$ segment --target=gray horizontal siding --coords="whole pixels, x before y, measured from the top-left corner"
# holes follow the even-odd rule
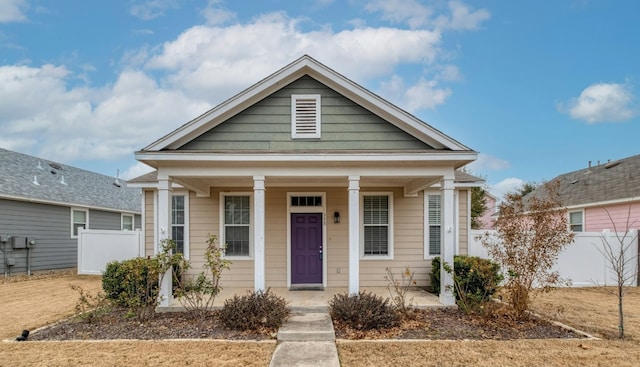
[[[39,271],[75,267],[77,263],[77,240],[70,237],[70,209],[66,207],[0,199],[0,236],[27,237],[36,241],[31,253],[31,265],[32,271]],[[6,255],[16,259],[16,265],[11,268],[12,273],[24,273],[27,269],[27,251],[23,249],[12,250],[7,243],[6,250]],[[3,256],[0,266],[0,271],[5,272],[5,265],[4,254],[0,254]]]
[[[339,94],[311,77],[305,76],[283,88],[183,146],[179,150],[265,150],[269,151],[292,150],[398,150],[431,149],[429,146]],[[291,139],[291,94],[321,94],[321,138],[310,140]]]
[[[33,272],[74,267],[77,267],[77,238],[71,238],[71,212],[69,207],[19,201],[0,199],[0,237],[25,237],[36,240],[36,244],[31,251],[31,268]],[[94,229],[121,230],[121,213],[95,210],[89,210],[89,228]],[[0,250],[6,250],[6,257],[13,257],[16,261],[16,265],[10,268],[12,273],[25,273],[27,269],[27,251],[23,249],[12,249],[8,243],[5,248],[0,244]],[[4,274],[6,269],[5,254],[0,251],[0,273]],[[134,220],[139,229],[141,221],[140,215],[136,215]]]

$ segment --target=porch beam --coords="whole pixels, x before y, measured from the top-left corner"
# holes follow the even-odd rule
[[[254,223],[253,227],[254,233],[254,287],[255,291],[264,291],[266,286],[265,275],[265,176],[254,176]]]
[[[420,179],[415,179],[405,184],[404,189],[404,196],[406,197],[413,196],[417,196],[418,192],[428,188],[438,181],[437,179],[431,178],[418,178]]]
[[[161,251],[161,244],[163,241],[171,238],[171,181],[167,179],[158,179],[158,214],[156,232],[158,230],[157,237],[160,241],[154,245],[154,253],[157,254]],[[164,275],[160,285],[159,306],[164,307],[168,307],[171,303],[173,299],[172,290],[172,271],[168,270]]]
[[[192,179],[188,180],[177,178],[172,178],[173,181],[190,190],[195,192],[198,197],[210,197],[210,185],[202,180],[196,181]]]
[[[453,279],[451,275],[444,270],[444,263],[448,263],[453,272],[454,266],[455,236],[454,231],[455,216],[454,199],[454,182],[453,178],[444,177],[441,188],[443,201],[442,226],[442,239],[443,237],[441,252],[441,266],[440,273],[441,277],[440,294],[439,299],[441,304],[448,305],[455,305],[455,299],[453,291]]]
[[[352,295],[358,294],[359,290],[359,268],[360,246],[359,216],[360,210],[359,205],[360,201],[359,196],[360,185],[359,187],[360,177],[358,176],[349,176],[348,181],[348,209],[349,215],[348,220],[349,224],[348,228],[349,232],[349,294]]]

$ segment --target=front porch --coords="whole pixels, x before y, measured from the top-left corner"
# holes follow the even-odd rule
[[[343,294],[348,293],[348,287],[332,287],[321,290],[291,290],[287,288],[270,288],[271,292],[286,299],[293,311],[327,311],[330,300],[337,294]],[[443,307],[451,307],[441,303],[438,296],[419,288],[413,288],[408,291],[407,299],[415,308],[424,309]],[[253,289],[231,288],[225,288],[216,298],[214,304],[214,309],[219,309],[224,305],[224,301],[231,298],[235,295],[242,296],[253,291]],[[383,298],[391,298],[389,291],[386,287],[363,287],[361,290],[365,292],[370,292]],[[159,306],[157,312],[181,312],[185,310],[177,299],[173,299],[169,306],[165,307]]]

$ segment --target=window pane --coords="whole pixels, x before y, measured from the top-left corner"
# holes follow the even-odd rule
[[[73,219],[74,223],[86,223],[86,212],[82,211],[75,211],[74,209],[73,214]]]
[[[249,256],[249,226],[227,226],[225,229],[225,245],[226,243],[225,254],[227,256]]]
[[[225,224],[250,224],[250,217],[249,196],[225,196]]]
[[[184,203],[185,197],[180,195],[181,196],[172,196],[172,224],[185,224],[185,208]]]
[[[73,232],[74,236],[77,236],[79,231],[79,228],[86,228],[85,225],[86,224],[82,224],[74,223],[73,226]]]
[[[367,255],[388,255],[388,226],[365,226],[364,231],[364,253]]]
[[[363,214],[363,224],[389,224],[388,198],[385,194],[384,196],[364,196],[363,201],[364,210]]]
[[[573,224],[581,224],[582,222],[582,212],[572,212],[568,215],[570,215],[570,223]]]
[[[429,224],[437,225],[441,225],[441,197],[438,195],[429,195],[428,202],[428,212]]]
[[[441,226],[437,225],[437,226],[433,225],[429,227],[429,255],[440,255],[441,239]]]
[[[173,226],[172,229],[172,239],[176,244],[176,252],[179,253],[184,253],[184,226]]]
[[[122,229],[125,230],[133,230],[133,217],[131,216],[123,216],[122,219]]]

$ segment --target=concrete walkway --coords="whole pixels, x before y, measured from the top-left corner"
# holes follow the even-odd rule
[[[330,316],[327,312],[311,312],[297,311],[290,318],[278,331],[278,344],[271,360],[270,367],[282,367],[287,366],[304,367],[309,366],[336,367],[340,366],[335,340],[335,334]]]

